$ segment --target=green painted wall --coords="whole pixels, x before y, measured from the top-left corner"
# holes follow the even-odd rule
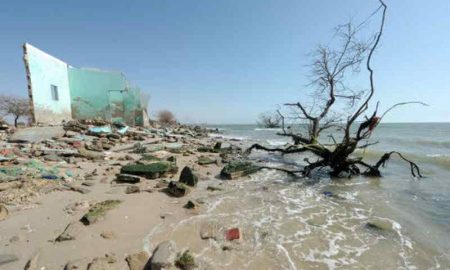
[[[83,68],[81,69],[69,67],[68,71],[69,77],[69,85],[71,97],[72,111],[73,118],[80,119],[85,119],[99,117],[107,120],[124,122],[133,126],[136,122],[135,110],[140,108],[140,93],[139,89],[129,87],[128,83],[123,74],[119,72],[114,72]]]
[[[31,87],[31,96],[34,109],[34,117],[36,122],[47,123],[59,123],[63,120],[67,120],[71,119],[71,101],[68,76],[66,63],[36,48],[29,44],[24,44],[25,55],[24,59],[29,71],[29,83]],[[58,100],[54,100],[52,97],[51,85],[57,86],[58,96]]]
[[[85,68],[75,68],[56,58],[28,44],[24,45],[26,67],[28,71],[31,96],[34,107],[35,122],[52,123],[59,123],[63,120],[101,118],[110,121],[124,122],[129,125],[143,125],[143,110],[141,104],[141,93],[139,88],[131,87],[122,73]],[[58,87],[58,100],[52,99],[51,84]]]

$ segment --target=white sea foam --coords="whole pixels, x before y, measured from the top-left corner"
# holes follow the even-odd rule
[[[282,146],[287,144],[287,142],[286,141],[276,140],[267,140],[267,143],[272,146]]]
[[[212,138],[222,139],[226,140],[237,141],[241,141],[249,139],[247,138],[249,137],[241,136],[223,135],[224,134],[209,133],[208,136]]]
[[[282,129],[280,128],[256,128],[253,130],[258,131],[282,131]]]

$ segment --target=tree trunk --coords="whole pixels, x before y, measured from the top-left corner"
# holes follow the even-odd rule
[[[21,116],[15,116],[14,123],[16,129],[18,125],[18,121],[20,117]]]

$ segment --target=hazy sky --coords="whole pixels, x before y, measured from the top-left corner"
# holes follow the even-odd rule
[[[307,74],[308,54],[317,44],[330,42],[334,27],[351,19],[357,22],[367,16],[378,4],[376,0],[149,0],[121,1],[79,0],[75,1],[53,0],[26,1],[17,0],[0,2],[0,92],[26,96],[26,80],[22,57],[21,43],[28,42],[76,67],[93,67],[124,72],[128,79],[151,94],[150,110],[154,112],[163,109],[171,109],[181,121],[216,123],[253,123],[259,113],[276,108],[277,104],[296,100],[304,95]],[[388,116],[385,121],[450,121],[450,0],[385,0],[389,7],[385,34],[380,48],[375,55],[374,66],[376,70],[377,92],[374,100],[381,100],[383,109],[399,101],[422,100],[430,107],[403,107]],[[372,26],[378,25],[375,17]]]

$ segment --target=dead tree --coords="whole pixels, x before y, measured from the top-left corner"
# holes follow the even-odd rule
[[[258,116],[258,120],[257,122],[258,126],[260,126],[266,128],[277,128],[281,127],[281,117],[277,114],[276,114],[268,112],[267,113],[263,113]]]
[[[375,92],[374,70],[372,66],[372,59],[383,34],[387,7],[383,0],[379,0],[380,6],[363,22],[356,26],[350,23],[337,27],[336,36],[339,44],[335,47],[325,46],[319,46],[313,56],[311,79],[309,87],[313,89],[311,104],[307,106],[302,102],[287,103],[283,105],[291,111],[289,119],[298,120],[306,126],[306,130],[300,131],[293,131],[290,127],[286,128],[285,124],[286,116],[279,110],[283,130],[278,135],[292,138],[293,144],[285,148],[269,148],[256,143],[247,150],[248,155],[253,149],[286,154],[311,153],[318,159],[314,161],[306,160],[308,164],[301,171],[284,171],[309,176],[314,169],[328,168],[332,177],[350,176],[362,174],[369,176],[381,176],[380,169],[393,155],[397,155],[411,166],[411,175],[421,177],[420,169],[415,163],[409,160],[400,153],[394,151],[384,154],[376,164],[372,165],[352,155],[358,149],[366,148],[371,145],[368,140],[372,133],[386,113],[395,107],[411,103],[424,103],[418,102],[407,102],[396,104],[383,114],[378,114],[378,103],[369,116],[362,117],[369,108],[369,104]],[[368,90],[354,91],[349,85],[349,73],[359,73],[363,63],[367,72],[369,85]],[[378,31],[369,40],[361,41],[356,36],[371,17],[381,13],[381,20]],[[319,139],[322,134],[331,129],[335,131],[329,135],[332,140],[332,144],[324,144]],[[336,139],[336,132],[340,133],[339,139]]]
[[[14,124],[16,128],[18,125],[18,120],[22,117],[26,117],[30,116],[31,110],[30,112],[30,107],[28,99],[6,96],[0,96],[0,112],[1,112],[6,115],[11,115],[14,119]]]

